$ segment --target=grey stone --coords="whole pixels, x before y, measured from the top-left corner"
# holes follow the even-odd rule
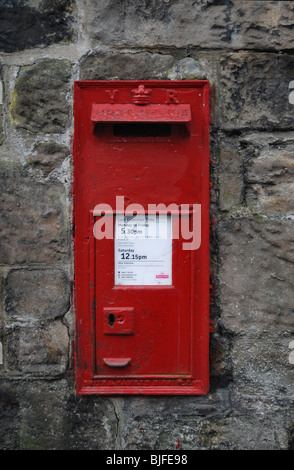
[[[59,144],[53,141],[40,141],[35,147],[33,151],[28,158],[28,162],[32,167],[36,168],[41,169],[44,175],[46,176],[52,171],[56,168],[60,166],[65,159],[70,155],[70,150],[64,145]]]
[[[64,434],[65,412],[67,400],[70,395],[70,391],[66,380],[44,380],[42,381],[34,379],[34,381],[26,380],[12,382],[14,390],[17,391],[20,412],[17,418],[20,424],[15,420],[14,425],[18,435],[18,449],[23,450],[62,450],[65,443],[66,435]]]
[[[196,50],[192,49],[190,53],[190,57],[185,57],[178,60],[170,71],[169,76],[170,80],[210,80],[210,86],[214,85],[217,80],[219,69],[220,53],[213,51],[208,52],[204,52],[200,50]]]
[[[80,65],[80,80],[109,79],[120,79],[125,80],[130,79],[162,79],[167,78],[169,72],[174,63],[173,55],[144,52],[127,53],[119,52],[106,53],[104,52],[97,52],[83,58]]]
[[[219,224],[220,259],[221,265],[219,275],[219,287],[222,311],[222,322],[225,328],[229,331],[240,334],[250,328],[255,328],[259,331],[275,326],[280,331],[290,331],[292,323],[294,286],[293,284],[292,267],[294,259],[293,234],[294,220],[287,220],[226,219]]]
[[[219,206],[222,211],[227,211],[237,206],[242,202],[243,188],[243,154],[237,142],[232,140],[229,141],[223,140],[220,143],[219,170]]]
[[[234,338],[231,352],[232,356],[234,382],[236,386],[232,394],[236,403],[236,407],[243,412],[246,410],[252,413],[267,413],[270,409],[275,410],[278,403],[286,403],[290,399],[292,395],[294,372],[289,362],[289,344],[292,334],[291,328],[282,328],[279,326],[264,323],[263,328],[258,329],[255,325],[249,326],[239,335]],[[264,390],[261,397],[258,391],[261,389]],[[243,398],[244,404],[241,403]]]
[[[45,184],[35,182],[15,171],[0,172],[1,186],[0,237],[1,235],[0,264],[19,264],[36,262],[55,263],[66,259],[68,252],[68,224],[67,220],[65,191],[61,184],[49,182]]]
[[[7,277],[6,288],[6,312],[9,320],[18,319],[24,322],[30,320],[55,318],[59,316],[65,315],[69,308],[70,287],[68,278],[62,269],[15,269],[10,271]]]
[[[228,44],[230,40],[230,25],[227,21],[227,13],[228,7],[225,2],[212,3],[211,1],[201,0],[192,3],[188,0],[177,0],[157,2],[156,0],[146,0],[139,2],[132,0],[126,0],[122,2],[118,0],[86,0],[84,7],[84,13],[85,17],[84,26],[91,39],[93,44],[102,43],[106,44],[136,46],[167,46],[186,47],[190,45],[219,48]]]
[[[231,19],[231,43],[233,48],[239,48],[267,50],[292,50],[294,45],[293,30],[293,22],[294,6],[292,1],[282,1],[278,2],[251,0],[249,9],[247,2],[241,2],[238,0],[233,0],[231,10],[230,21]]]
[[[221,418],[226,412],[229,402],[229,398],[228,394],[224,389],[213,394],[208,394],[207,396],[181,397],[174,396],[164,397],[135,397],[115,398],[113,399],[118,419],[119,441],[119,445],[122,450],[174,450],[178,448],[181,450],[199,448],[199,431],[205,421],[212,422]]]
[[[2,333],[2,327],[4,323],[3,312],[4,314],[3,310],[5,294],[5,287],[6,275],[5,270],[2,270],[1,268],[0,273],[0,339],[1,341]]]
[[[0,145],[2,145],[4,141],[4,86],[2,76],[2,67],[0,63]]]
[[[39,46],[42,47],[52,44],[61,42],[66,42],[74,39],[74,27],[75,11],[74,0],[20,0],[6,0],[1,2],[0,9],[0,51],[9,53]]]
[[[1,378],[0,383],[0,449],[35,450],[103,450],[114,449],[117,430],[117,419],[114,407],[110,399],[98,397],[77,397],[65,379],[43,380],[24,378],[20,380]]]
[[[286,148],[286,146],[293,146],[294,142],[294,132],[290,130],[290,131],[260,132],[254,132],[247,134],[243,134],[240,137],[240,141],[243,145],[248,147],[253,146],[259,151],[266,147],[272,147],[277,149],[282,148]]]
[[[10,114],[12,122],[17,128],[22,128],[35,133],[41,132],[46,133],[63,133],[69,124],[70,114],[70,104],[67,97],[70,91],[70,86],[69,82],[71,73],[71,66],[70,62],[66,60],[48,59],[41,59],[29,66],[25,66],[21,68],[17,78],[12,102],[10,106]]]
[[[7,340],[7,366],[9,370],[21,372],[25,374],[30,374],[38,376],[55,376],[64,373],[68,364],[69,340],[67,327],[58,320],[44,323],[38,322],[31,322],[31,324],[14,323],[8,326],[6,330]]]
[[[211,331],[209,348],[210,358],[210,391],[213,396],[218,392],[232,385],[233,381],[231,355],[231,338],[229,334],[218,325],[218,321],[214,320],[215,324]],[[213,310],[211,307],[211,313],[210,317],[213,318]],[[215,316],[216,320],[217,316]]]
[[[119,422],[115,407],[109,397],[89,396],[78,397],[72,392],[67,401],[65,408],[64,437],[63,439],[64,443],[63,448],[71,450],[116,450],[118,445],[117,439]]]
[[[247,174],[247,183],[254,183],[274,185],[279,184],[280,179],[288,181],[292,179],[294,172],[294,146],[288,146],[285,148],[267,148],[261,151],[257,158],[253,159],[249,162]]]
[[[245,2],[221,0],[200,0],[193,2],[186,0],[166,0],[161,2],[146,0],[139,2],[132,0],[126,0],[122,2],[118,0],[86,0],[84,7],[85,19],[83,25],[93,44],[105,44],[148,47],[169,46],[181,47],[194,46],[205,48],[278,50],[285,49],[293,49],[292,21],[294,8],[291,1],[276,2],[251,0],[249,9]]]
[[[117,413],[121,438],[121,447],[124,451],[139,450],[169,450],[174,451],[177,447],[180,452],[187,450],[206,450],[287,449],[289,437],[288,429],[293,418],[293,412],[287,416],[286,412],[274,413],[278,408],[278,400],[269,400],[270,396],[266,393],[251,395],[253,387],[248,394],[245,387],[237,396],[227,390],[202,397],[145,397],[121,399],[115,399]],[[233,413],[231,413],[231,404],[232,394],[236,405]],[[286,404],[289,397],[283,396]],[[262,427],[260,427],[260,416],[262,416]],[[276,382],[277,389],[280,383]],[[287,389],[290,390],[290,381]]]
[[[249,207],[256,213],[267,213],[272,214],[281,213],[285,215],[294,213],[294,185],[293,181],[294,169],[294,146],[286,146],[286,148],[264,148],[256,158],[251,159],[248,166],[247,175],[247,181],[246,200]]]
[[[294,58],[290,55],[285,54],[281,55],[277,54],[239,52],[224,54],[220,62],[220,81],[218,85],[218,102],[220,110],[220,127],[227,130],[238,129],[271,130],[278,129],[290,130],[294,128],[293,106],[289,102],[289,84],[293,77]]]
[[[263,414],[237,413],[224,419],[218,424],[222,433],[220,441],[218,438],[219,434],[215,433],[216,450],[220,449],[233,450],[281,450],[288,450],[288,436],[286,428],[287,417],[282,413],[278,416],[269,412],[265,415]],[[209,437],[209,427],[206,431]],[[262,425],[259,424],[262,419]]]
[[[19,411],[20,406],[17,393],[16,388],[7,381],[0,378],[0,446],[1,450],[5,450],[16,449],[18,445],[18,437],[17,426],[18,422],[17,418]]]

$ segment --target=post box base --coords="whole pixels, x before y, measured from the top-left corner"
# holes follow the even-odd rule
[[[197,381],[192,385],[176,384],[176,380],[182,381],[180,379],[176,379],[172,385],[144,385],[144,383],[135,385],[122,385],[118,383],[110,385],[100,384],[102,385],[94,384],[83,385],[77,392],[78,395],[150,395],[203,395],[207,394],[209,390],[209,386]]]

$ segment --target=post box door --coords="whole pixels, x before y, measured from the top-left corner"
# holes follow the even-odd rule
[[[74,196],[75,204],[75,300],[77,321],[76,354],[77,392],[81,394],[204,394],[208,389],[209,259],[209,146],[208,81],[112,81],[82,81],[75,83]],[[196,245],[191,242],[193,237],[198,239]]]

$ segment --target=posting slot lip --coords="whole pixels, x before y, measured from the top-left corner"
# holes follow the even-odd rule
[[[190,104],[151,104],[144,106],[140,106],[128,103],[127,104],[92,103],[91,121],[95,123],[111,122],[116,123],[144,122],[148,123],[188,123],[192,120]]]
[[[127,366],[130,365],[131,361],[131,358],[103,358],[104,364],[108,366],[108,367],[117,368],[122,368]]]

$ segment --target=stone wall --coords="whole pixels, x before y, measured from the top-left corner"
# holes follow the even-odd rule
[[[1,244],[0,249],[0,449],[165,449],[294,449],[293,362],[290,348],[293,344],[294,278],[294,107],[289,100],[289,84],[294,78],[294,3],[289,1],[201,0],[4,0],[0,6],[0,77],[3,89],[0,111]],[[78,397],[75,393],[72,348],[75,322],[72,285],[74,274],[72,236],[72,163],[71,146],[73,131],[73,82],[78,79],[203,79],[209,79],[211,86],[211,295],[210,393],[201,397]]]

